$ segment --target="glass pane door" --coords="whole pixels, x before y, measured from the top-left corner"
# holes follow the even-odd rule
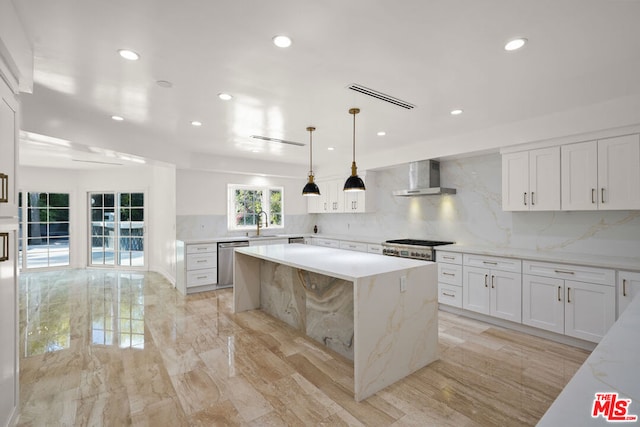
[[[89,193],[91,223],[90,228],[91,252],[90,265],[144,267],[144,193]]]

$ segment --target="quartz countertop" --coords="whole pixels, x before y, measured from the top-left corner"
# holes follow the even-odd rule
[[[523,259],[527,260],[571,264],[586,265],[596,267],[640,271],[640,258],[622,257],[573,253],[554,252],[550,252],[520,249],[455,244],[435,247],[436,251],[444,251],[460,253],[465,253]]]
[[[287,245],[271,245],[236,248],[236,252],[310,271],[350,281],[366,277],[424,266],[433,262],[422,261],[346,250],[318,246],[298,244],[289,244]]]
[[[640,297],[636,297],[622,314],[570,381],[540,421],[538,426],[566,426],[609,425],[603,417],[591,418],[595,393],[606,393],[615,392],[619,394],[618,399],[631,399],[627,415],[640,415]]]

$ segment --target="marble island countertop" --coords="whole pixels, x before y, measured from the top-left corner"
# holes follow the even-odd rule
[[[469,253],[473,254],[514,258],[536,261],[552,262],[557,263],[586,265],[596,267],[640,271],[640,258],[624,257],[617,257],[602,255],[541,251],[523,249],[455,244],[453,245],[445,245],[436,247],[436,251],[446,251],[460,253]]]
[[[316,246],[299,244],[291,244],[289,245],[272,245],[237,248],[236,252],[254,256],[294,267],[351,281],[360,278],[420,267],[433,263],[402,258]]]
[[[540,421],[538,426],[609,425],[603,417],[591,418],[595,393],[618,393],[618,399],[631,399],[627,415],[640,415],[640,297],[636,297],[601,341],[564,389]]]

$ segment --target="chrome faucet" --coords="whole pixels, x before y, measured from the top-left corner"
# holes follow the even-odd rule
[[[255,235],[259,236],[260,234],[260,229],[262,228],[261,223],[261,215],[264,214],[265,219],[265,223],[264,227],[268,227],[268,217],[267,213],[262,210],[258,212],[257,229],[257,234]]]

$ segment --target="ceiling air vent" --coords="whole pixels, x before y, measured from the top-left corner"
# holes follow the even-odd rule
[[[407,109],[411,109],[415,108],[415,105],[391,96],[385,94],[375,90],[368,88],[358,84],[351,84],[347,88],[355,91],[378,99],[395,105]]]
[[[303,143],[292,141],[285,140],[281,139],[258,135],[250,135],[251,138],[258,139],[270,142],[274,142],[279,143],[292,145],[299,146],[305,146],[305,144]]]

